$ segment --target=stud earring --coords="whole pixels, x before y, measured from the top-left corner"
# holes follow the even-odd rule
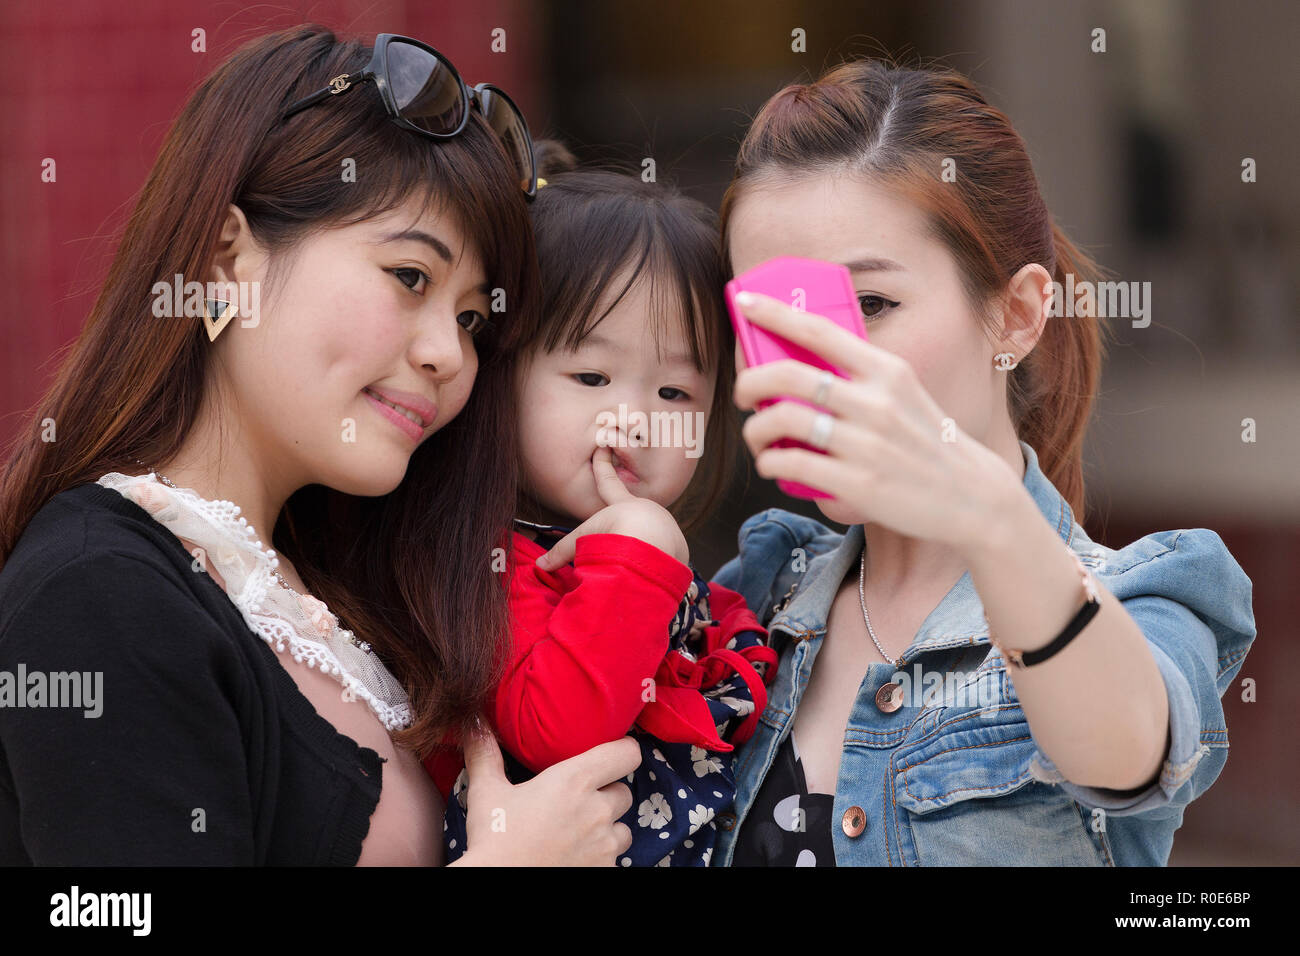
[[[997,353],[993,358],[993,365],[999,370],[1007,371],[1015,368],[1019,365],[1013,353],[1009,352]]]
[[[205,299],[203,319],[210,342],[214,342],[218,336],[235,316],[237,310],[233,307],[231,303],[223,300]]]

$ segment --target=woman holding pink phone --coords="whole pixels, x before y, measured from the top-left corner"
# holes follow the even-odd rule
[[[740,528],[740,553],[716,578],[742,594],[769,632],[781,661],[757,732],[737,757],[735,813],[722,816],[714,865],[922,865],[985,864],[1164,865],[1185,806],[1214,782],[1225,763],[1228,745],[1221,700],[1255,636],[1249,579],[1213,531],[1201,528],[1154,533],[1115,551],[1090,541],[1080,525],[1084,504],[1081,450],[1103,354],[1102,326],[1095,317],[1063,318],[1052,308],[1054,283],[1093,277],[1095,268],[1056,227],[1042,199],[1024,144],[1007,120],[960,74],[863,60],[842,65],[810,84],[788,86],[766,102],[743,141],[722,211],[724,247],[734,274],[786,255],[847,265],[866,322],[867,342],[811,312],[759,295],[735,297],[747,320],[846,371],[843,378],[790,358],[739,370],[734,399],[742,410],[764,404],[742,428],[759,475],[821,489],[817,507],[847,533],[778,508],[753,516]]]
[[[443,803],[419,760],[448,727],[469,732],[496,680],[508,608],[492,550],[507,543],[516,499],[512,324],[536,309],[539,283],[526,201],[536,190],[527,126],[501,91],[483,84],[469,91],[446,58],[418,40],[381,33],[372,48],[310,25],[250,40],[207,77],[175,121],[131,217],[94,311],[9,457],[0,489],[0,671],[51,681],[99,675],[94,707],[0,706],[0,865],[436,865],[442,862]],[[512,787],[492,737],[472,736],[465,755],[474,785],[467,820],[475,846],[458,864],[608,864],[630,844],[627,777],[640,761],[631,738],[597,746]],[[491,310],[494,293],[505,293],[506,314]]]

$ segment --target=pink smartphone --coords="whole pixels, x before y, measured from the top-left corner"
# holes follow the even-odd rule
[[[865,341],[867,336],[860,306],[855,295],[849,271],[843,266],[825,261],[793,257],[779,257],[767,261],[735,277],[725,286],[725,296],[731,319],[747,365],[751,367],[787,358],[829,371],[842,378],[848,377],[841,368],[806,349],[749,322],[734,303],[734,296],[741,290],[763,294],[787,303],[802,311],[825,317]],[[777,485],[786,494],[805,499],[827,499],[833,496],[806,485],[778,478]],[[797,439],[779,439],[772,447],[797,447],[820,453],[825,453]],[[786,399],[814,408],[811,402],[792,396],[784,396],[759,402],[760,409]]]

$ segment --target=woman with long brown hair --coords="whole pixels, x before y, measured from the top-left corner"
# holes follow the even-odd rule
[[[639,760],[630,739],[594,749],[517,788],[507,785],[494,743],[470,732],[499,671],[507,608],[494,550],[507,543],[514,503],[515,426],[510,398],[516,326],[533,320],[539,289],[524,190],[533,191],[526,128],[498,90],[466,87],[443,57],[418,42],[382,34],[373,49],[309,25],[248,42],[201,84],[169,132],[83,331],[8,459],[0,495],[0,671],[25,676],[0,711],[0,863],[127,864],[439,863],[443,806],[418,760],[446,731],[465,735],[476,801],[510,817],[510,844],[471,805],[472,862],[609,863],[631,838],[618,819],[631,800],[621,782]],[[58,689],[82,688],[95,706],[74,708]]]
[[[716,578],[744,595],[782,657],[760,728],[737,759],[736,811],[723,817],[716,863],[813,865],[1164,864],[1185,805],[1211,785],[1226,761],[1227,738],[1221,700],[1255,636],[1250,581],[1213,531],[1199,528],[1155,533],[1117,550],[1095,545],[1083,531],[1082,443],[1099,376],[1103,328],[1093,309],[1061,309],[1061,289],[1088,288],[1096,270],[1052,222],[1020,136],[969,80],[954,71],[863,60],[842,64],[813,83],[789,85],[764,104],[744,139],[721,213],[728,264],[737,274],[780,255],[846,264],[861,304],[868,341],[768,296],[737,303],[750,320],[843,368],[845,378],[790,359],[739,371],[734,398],[742,410],[784,395],[813,403],[771,403],[746,420],[742,431],[762,477],[797,480],[832,496],[816,500],[823,515],[849,527],[843,535],[810,518],[775,508],[742,525],[739,554]],[[784,436],[814,448],[769,447]]]

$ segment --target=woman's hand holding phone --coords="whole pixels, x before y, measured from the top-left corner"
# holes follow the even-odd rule
[[[748,321],[773,335],[822,357],[833,356],[847,377],[834,379],[817,407],[806,400],[817,394],[823,370],[790,358],[740,370],[732,396],[738,409],[758,409],[743,425],[741,434],[754,456],[756,471],[765,478],[806,480],[840,501],[864,522],[876,522],[908,536],[946,543],[963,552],[985,545],[992,519],[1005,514],[1024,492],[1022,480],[997,453],[963,432],[932,398],[907,360],[868,342],[827,319],[766,296],[749,293],[734,300]],[[781,439],[807,439],[819,414],[830,415],[830,436],[821,451],[781,446]],[[805,401],[781,401],[790,395]]]
[[[599,447],[591,460],[597,491],[606,506],[598,511],[551,547],[548,552],[537,559],[536,566],[543,570],[552,570],[574,560],[577,538],[594,533],[612,533],[635,537],[662,550],[684,564],[689,564],[689,547],[676,521],[668,511],[656,502],[633,495],[618,476],[609,447]]]

